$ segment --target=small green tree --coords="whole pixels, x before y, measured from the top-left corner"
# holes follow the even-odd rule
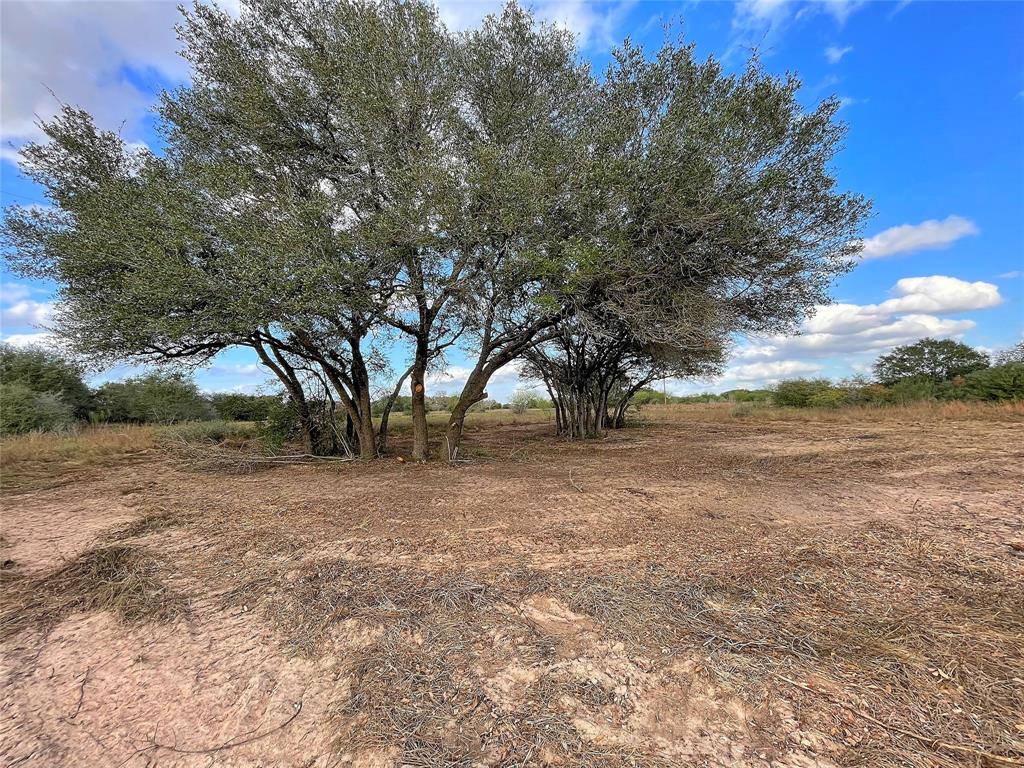
[[[974,399],[1002,401],[1011,400],[1024,400],[1024,362],[1011,362],[1006,364],[980,370],[974,372],[965,377],[964,386],[967,396]]]
[[[925,338],[913,344],[897,347],[889,353],[878,358],[873,368],[875,375],[879,382],[888,386],[905,379],[916,378],[926,378],[938,384],[989,366],[989,359],[987,355],[963,343],[948,339],[944,340]]]
[[[75,421],[71,406],[55,393],[34,391],[22,383],[5,383],[0,383],[0,434],[19,434],[36,430],[52,431],[70,427]]]
[[[84,419],[88,415],[91,393],[83,380],[81,367],[52,350],[41,347],[15,348],[9,345],[0,345],[0,381],[8,385],[19,385],[36,394],[51,393],[67,405],[74,418]]]
[[[834,395],[830,394],[833,390],[831,382],[826,379],[794,379],[778,383],[774,393],[775,405],[795,408],[822,406],[833,406],[838,403]]]
[[[268,418],[271,408],[280,402],[280,398],[272,395],[255,395],[239,393],[215,393],[209,398],[219,417],[226,421],[264,421]]]
[[[194,381],[179,373],[154,372],[143,376],[131,378],[121,382],[108,382],[97,389],[96,400],[100,418],[110,422],[155,423],[169,424],[178,422],[210,419],[217,415],[207,399],[203,397]]]

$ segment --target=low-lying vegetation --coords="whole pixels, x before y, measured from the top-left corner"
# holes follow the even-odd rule
[[[642,426],[587,445],[554,439],[544,410],[522,414],[535,428],[502,427],[483,420],[466,445],[473,465],[347,464],[336,473],[296,467],[254,479],[153,457],[130,487],[139,518],[112,524],[70,561],[35,570],[25,548],[11,553],[0,625],[12,648],[25,648],[18,635],[106,612],[136,625],[122,637],[78,638],[74,646],[86,659],[144,655],[117,682],[129,687],[173,669],[174,691],[207,689],[212,672],[248,691],[243,703],[198,697],[204,723],[234,722],[264,708],[265,692],[292,685],[285,715],[237,729],[266,737],[251,749],[224,734],[176,742],[166,735],[182,717],[160,711],[163,737],[150,740],[154,715],[129,712],[82,677],[39,691],[25,674],[12,698],[71,710],[86,688],[81,720],[103,737],[114,765],[142,746],[160,757],[177,749],[229,748],[239,762],[269,753],[389,765],[486,765],[671,766],[695,762],[757,766],[771,761],[915,768],[1020,764],[1024,751],[1018,732],[1024,595],[1012,524],[1001,505],[1015,503],[1007,483],[1017,463],[998,451],[1024,416],[1024,403],[931,403],[826,409],[751,405],[753,416],[734,416],[735,404],[645,406]],[[190,439],[240,452],[249,432],[189,432]],[[950,464],[971,475],[973,483],[948,496]],[[91,487],[120,499],[126,482],[96,479]],[[144,622],[174,619],[188,609],[190,620],[155,632]],[[128,723],[130,741],[104,731],[100,721]],[[21,523],[10,530],[19,539],[42,534]],[[161,472],[159,484],[145,485],[147,466]],[[47,654],[65,654],[63,639],[45,646]],[[17,515],[31,519],[32,502],[25,498]],[[47,496],[73,499],[75,491],[56,489]],[[907,472],[915,478],[911,496],[905,494]]]
[[[185,600],[167,587],[159,578],[157,561],[146,550],[126,545],[109,545],[86,551],[53,572],[40,577],[20,576],[17,572],[3,571],[3,588],[0,593],[0,640],[30,629],[46,630],[75,612],[112,611],[121,621],[130,622],[146,620],[166,621],[182,613],[186,605]]]

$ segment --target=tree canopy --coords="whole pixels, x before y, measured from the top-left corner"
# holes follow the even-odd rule
[[[881,384],[891,385],[905,379],[918,378],[927,379],[939,383],[988,367],[990,361],[987,355],[961,342],[949,339],[940,340],[925,338],[912,344],[894,348],[890,353],[880,356],[874,365],[875,376]]]
[[[43,126],[49,141],[25,147],[23,169],[47,190],[52,209],[9,207],[4,221],[10,261],[19,273],[53,279],[60,285],[57,330],[74,348],[102,364],[127,359],[199,365],[229,346],[249,346],[281,381],[298,412],[311,450],[323,442],[310,400],[338,405],[364,458],[382,448],[371,413],[382,381],[410,382],[415,458],[426,458],[426,374],[457,344],[469,353],[473,366],[451,416],[448,444],[458,446],[466,411],[486,396],[486,383],[500,367],[576,327],[622,327],[639,346],[673,356],[691,348],[723,348],[730,334],[791,330],[811,307],[826,300],[830,280],[849,267],[868,204],[862,197],[837,190],[831,164],[845,134],[834,97],[807,111],[798,101],[798,79],[769,75],[754,58],[736,75],[674,38],[652,53],[625,42],[601,77],[583,62],[571,34],[541,23],[514,3],[463,34],[446,29],[433,6],[420,0],[253,0],[237,18],[202,4],[187,13],[180,33],[193,74],[190,85],[163,95],[158,115],[165,146],[161,154],[132,151],[116,134],[99,130],[88,113],[71,107]],[[391,371],[389,359],[406,349],[408,370]]]

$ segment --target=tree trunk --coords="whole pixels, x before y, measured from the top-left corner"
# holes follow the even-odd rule
[[[475,404],[485,399],[487,394],[484,390],[488,376],[482,371],[475,370],[469,376],[458,401],[451,414],[446,433],[446,445],[449,460],[455,459],[463,438],[465,419],[469,409]]]
[[[417,339],[415,355],[411,377],[411,389],[413,436],[413,447],[412,458],[416,461],[426,461],[428,457],[428,438],[425,399],[425,377],[428,358],[428,344],[426,336]]]
[[[282,383],[296,407],[301,435],[305,452],[311,455],[318,455],[322,446],[321,433],[312,416],[300,382],[294,370],[277,350],[271,346],[272,358],[267,352],[263,342],[256,336],[253,340],[253,347],[264,364],[271,369]]]
[[[383,455],[387,453],[387,443],[389,416],[400,393],[402,385],[412,372],[412,367],[409,367],[402,375],[385,403],[382,411],[380,423],[377,432],[377,449],[378,455]]]

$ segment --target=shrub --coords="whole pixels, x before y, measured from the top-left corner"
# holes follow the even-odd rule
[[[59,353],[42,347],[15,348],[8,345],[0,345],[0,382],[10,385],[19,385],[37,394],[50,393],[57,397],[71,409],[73,417],[85,419],[88,414],[91,396],[88,388],[82,378],[81,368],[76,364],[63,358]]]
[[[968,397],[981,400],[1024,400],[1024,363],[1014,362],[974,372],[965,376],[963,388]]]
[[[281,399],[272,395],[254,395],[238,393],[215,393],[209,399],[219,418],[228,421],[246,421],[261,422],[267,419],[271,408]]]
[[[56,431],[69,428],[75,423],[74,413],[71,405],[63,400],[59,394],[50,392],[35,392],[22,383],[0,383],[0,434],[19,434],[37,430],[48,431]]]
[[[940,387],[931,378],[915,377],[900,380],[888,388],[886,397],[888,402],[901,405],[918,401],[935,399]]]
[[[190,443],[221,442],[233,438],[250,438],[256,436],[257,430],[253,424],[219,420],[214,421],[188,422],[160,429],[163,437],[181,440]]]
[[[109,382],[100,387],[96,394],[96,408],[101,420],[114,422],[171,424],[184,421],[208,420],[215,416],[216,412],[192,380],[181,374],[157,372],[119,382]]]
[[[830,387],[828,388],[819,390],[811,394],[807,399],[806,407],[831,408],[837,408],[845,403],[846,394],[842,389]]]
[[[553,407],[553,404],[539,395],[535,392],[527,390],[516,390],[512,397],[511,406],[512,410],[518,414],[524,413],[529,409],[541,409]]]
[[[762,403],[771,401],[773,396],[772,390],[755,390],[737,389],[722,393],[721,397],[723,397],[731,402],[743,403],[744,402],[758,402]]]
[[[800,408],[813,406],[812,400],[816,395],[820,401],[828,398],[826,393],[833,389],[831,382],[826,379],[794,379],[778,383],[774,393],[774,401],[776,405],[786,407],[795,407]]]

